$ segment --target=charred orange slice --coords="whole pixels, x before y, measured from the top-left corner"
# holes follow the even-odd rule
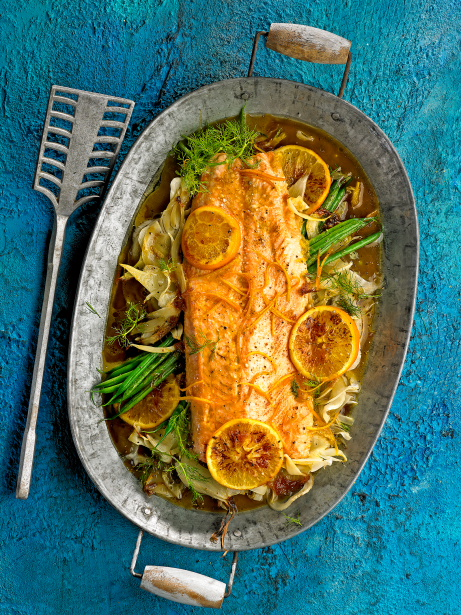
[[[241,239],[240,227],[237,219],[220,208],[210,205],[198,208],[189,215],[184,227],[182,237],[182,250],[185,257],[193,267],[210,270],[219,268],[231,261],[236,255],[240,247]]]
[[[289,187],[307,173],[308,177],[303,197],[304,201],[309,205],[309,209],[307,213],[312,213],[320,207],[328,195],[331,183],[331,178],[328,166],[321,157],[313,151],[298,145],[287,145],[274,151],[273,158],[275,165],[281,166]]]
[[[232,489],[243,490],[255,488],[264,484],[276,476],[283,463],[283,445],[280,437],[274,428],[263,422],[250,419],[234,419],[222,425],[212,437],[207,445],[206,459],[209,471],[214,479],[222,485]]]
[[[356,324],[346,312],[336,307],[323,305],[310,309],[301,316],[293,327],[290,335],[289,344],[290,357],[297,370],[306,377],[324,382],[335,379],[348,370],[352,366],[358,355],[359,349],[360,335]]]
[[[180,392],[179,387],[174,376],[170,375],[160,387],[155,388],[145,397],[125,413],[121,414],[120,419],[142,431],[146,430],[153,429],[170,417],[180,401]]]

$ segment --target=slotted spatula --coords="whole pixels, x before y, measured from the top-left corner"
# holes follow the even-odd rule
[[[134,106],[134,101],[52,85],[33,185],[33,189],[43,193],[51,200],[56,212],[54,227],[49,248],[47,273],[26,427],[22,444],[16,495],[18,499],[27,499],[29,494],[36,441],[36,428],[56,285],[64,241],[66,224],[69,217],[79,206],[91,200],[102,198],[126,132]]]

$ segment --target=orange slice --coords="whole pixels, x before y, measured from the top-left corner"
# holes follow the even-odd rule
[[[304,175],[308,174],[308,179],[303,197],[305,202],[309,205],[309,209],[307,213],[312,213],[320,207],[326,198],[330,189],[331,181],[329,169],[327,165],[320,156],[313,151],[301,146],[293,145],[287,145],[274,151],[274,162],[282,168],[289,187]]]
[[[360,334],[354,321],[346,312],[336,307],[323,305],[310,309],[301,316],[293,327],[290,335],[289,344],[290,357],[297,370],[306,377],[324,382],[335,379],[348,370],[356,360],[359,350]]]
[[[240,247],[241,239],[240,227],[237,219],[220,208],[210,205],[195,209],[189,216],[185,224],[182,236],[182,249],[185,257],[191,265],[200,269],[212,270],[223,266],[232,260],[236,255]]]
[[[121,414],[120,419],[142,431],[145,430],[153,429],[170,417],[180,401],[180,392],[179,387],[174,376],[170,375],[161,386],[155,388],[145,397],[125,413]],[[114,405],[118,411],[118,405]]]
[[[206,453],[206,458],[209,471],[215,480],[228,488],[240,490],[252,489],[264,484],[276,476],[283,464],[283,447],[281,439],[275,429],[266,423],[250,419],[234,419],[221,426],[209,441]]]

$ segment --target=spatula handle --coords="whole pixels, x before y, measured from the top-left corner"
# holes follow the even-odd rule
[[[47,274],[41,316],[38,340],[31,389],[27,421],[22,444],[18,477],[16,488],[16,499],[27,499],[29,494],[34,457],[36,438],[36,427],[42,387],[49,334],[55,294],[57,279],[62,253],[67,217],[57,214],[49,248]]]

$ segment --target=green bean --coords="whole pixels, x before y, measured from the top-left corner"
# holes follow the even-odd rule
[[[331,211],[329,208],[330,206],[333,202],[337,195],[338,191],[340,187],[340,181],[335,179],[331,185],[330,190],[327,197],[323,203],[322,206],[325,210]]]
[[[316,236],[309,241],[309,245],[312,249],[318,244],[320,245],[325,242],[325,240],[331,236],[342,235],[342,229],[353,227],[357,222],[357,220],[363,220],[361,219],[350,219],[345,221],[344,221],[333,227]]]
[[[117,384],[121,382],[126,379],[127,375],[126,372],[125,374],[121,374],[113,378],[107,379],[93,386],[92,390],[97,390],[101,391],[102,388],[106,388]]]
[[[307,222],[307,220],[304,220],[302,225],[301,232],[302,236],[306,239],[308,239],[306,228]]]
[[[314,263],[317,258],[318,252],[322,255],[332,246],[352,234],[376,220],[375,218],[366,218],[362,219],[349,219],[322,233],[310,241],[309,246],[311,256],[306,263],[308,268]]]
[[[327,197],[323,203],[322,208],[330,212],[334,212],[345,193],[344,187],[351,181],[352,177],[351,175],[345,175],[334,181],[331,185],[330,190]]]
[[[154,388],[158,386],[162,382],[171,374],[177,369],[178,365],[178,356],[176,356],[176,360],[174,364],[172,364],[166,368],[164,370],[160,376],[151,384],[152,388]]]
[[[138,382],[144,377],[145,370],[152,366],[157,365],[165,358],[161,355],[145,352],[146,355],[136,369],[129,373],[128,376],[121,384],[115,395],[104,405],[108,405],[114,403],[117,398],[130,387],[133,383]],[[170,345],[173,341],[173,337],[169,335],[157,345],[160,347],[165,347]]]
[[[138,379],[141,375],[158,357],[154,354],[150,354],[145,356],[137,368],[131,372],[128,373],[127,377],[119,386],[114,396],[104,405],[108,405],[114,403],[117,398],[134,382]]]
[[[341,258],[346,255],[359,249],[371,243],[379,238],[382,232],[383,231],[379,231],[355,243],[350,245],[335,253],[327,257],[324,264],[326,265]],[[310,273],[314,273],[316,269],[316,265],[311,265],[308,269]]]
[[[126,390],[119,401],[124,401],[130,397],[137,394],[145,385],[148,380],[157,374],[162,374],[164,370],[168,368],[172,363],[176,365],[178,356],[176,352],[171,355],[163,355],[162,360],[152,368],[148,370],[140,381],[138,381]]]
[[[132,370],[137,365],[140,363],[143,357],[144,356],[140,355],[123,362],[121,365],[120,365],[106,372],[106,376],[113,377],[123,374]]]
[[[104,419],[107,420],[112,420],[131,409],[135,405],[140,401],[146,397],[149,393],[154,388],[160,384],[177,368],[177,363],[178,355],[176,352],[174,357],[175,361],[166,369],[162,373],[156,380],[146,387],[142,389],[138,393],[135,397],[134,397],[115,415],[112,417]]]
[[[344,197],[346,192],[344,188],[343,188],[338,191],[338,192],[336,197],[331,205],[331,208],[328,210],[332,213],[334,213],[338,207]]]
[[[97,393],[103,395],[110,393],[117,390],[119,386],[119,384],[113,384],[115,385],[108,386],[105,388],[97,389],[94,387],[91,391],[91,393]]]

